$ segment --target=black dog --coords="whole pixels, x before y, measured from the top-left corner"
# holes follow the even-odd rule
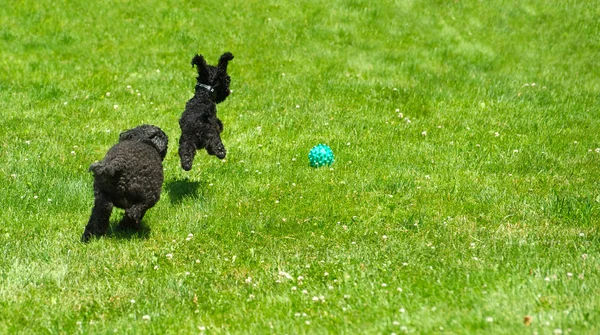
[[[94,178],[94,191],[95,201],[91,216],[83,234],[81,240],[86,243],[92,236],[100,236],[106,233],[113,205],[119,208],[125,209],[125,214],[119,225],[119,228],[141,230],[140,222],[147,210],[152,207],[159,201],[164,178],[162,162],[166,155],[168,143],[168,137],[160,128],[150,125],[143,125],[119,134],[119,142],[110,149],[102,161],[91,164],[89,171],[93,172]]]
[[[226,150],[219,135],[223,130],[223,124],[217,117],[216,105],[226,99],[231,92],[229,88],[230,78],[227,72],[227,63],[235,57],[229,51],[220,56],[217,66],[208,65],[202,55],[196,55],[192,60],[191,65],[197,67],[198,75],[195,90],[195,95],[186,103],[186,107],[179,121],[182,134],[179,141],[179,154],[182,168],[187,171],[191,170],[196,151],[205,148],[210,155],[215,155],[222,160],[226,155]]]

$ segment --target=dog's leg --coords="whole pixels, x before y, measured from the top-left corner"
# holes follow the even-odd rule
[[[100,236],[106,233],[109,225],[109,221],[112,211],[113,205],[106,196],[105,194],[95,187],[95,201],[90,218],[82,236],[81,241],[85,243],[89,241],[91,237],[96,236]]]
[[[195,144],[197,141],[194,136],[182,133],[182,135],[179,141],[179,148],[178,152],[180,157],[181,163],[182,168],[186,171],[191,170],[193,162],[197,149]]]
[[[142,204],[137,204],[125,210],[125,214],[123,218],[118,225],[118,229],[127,230],[133,230],[137,231],[141,230],[141,221],[147,210],[150,206]]]
[[[217,134],[216,136],[209,141],[208,140],[206,149],[207,151],[210,155],[214,155],[221,159],[225,158],[226,154],[226,150],[223,144],[219,135]]]

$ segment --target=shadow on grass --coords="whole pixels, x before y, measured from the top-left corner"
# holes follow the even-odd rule
[[[136,238],[141,239],[148,239],[150,235],[151,230],[149,226],[147,226],[142,220],[141,225],[141,229],[137,230],[124,228],[118,226],[118,222],[111,222],[111,227],[107,232],[105,236],[108,238],[125,239],[132,239]]]
[[[166,190],[169,195],[170,200],[171,204],[178,204],[182,202],[185,198],[198,199],[200,196],[199,192],[200,186],[200,182],[195,181],[191,181],[187,178],[182,180],[171,180],[166,183]]]

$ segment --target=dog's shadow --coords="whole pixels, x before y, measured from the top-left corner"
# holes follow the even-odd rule
[[[118,221],[112,222],[111,223],[110,227],[106,233],[106,237],[120,239],[148,239],[150,235],[151,231],[150,227],[143,222],[140,223],[141,227],[139,230],[123,228],[118,225]]]
[[[166,190],[169,196],[171,204],[177,204],[182,203],[184,199],[188,198],[193,199],[197,199],[201,197],[200,190],[201,183],[197,181],[191,181],[187,178],[183,179],[179,179],[173,180],[166,182]]]

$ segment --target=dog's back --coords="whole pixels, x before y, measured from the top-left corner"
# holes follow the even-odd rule
[[[158,152],[151,146],[145,143],[131,140],[127,140],[118,143],[110,149],[103,160],[92,164],[89,169],[94,175],[94,184],[106,194],[116,207],[123,208],[128,208],[137,203],[145,203],[152,206],[159,200],[164,178],[161,158]]]

